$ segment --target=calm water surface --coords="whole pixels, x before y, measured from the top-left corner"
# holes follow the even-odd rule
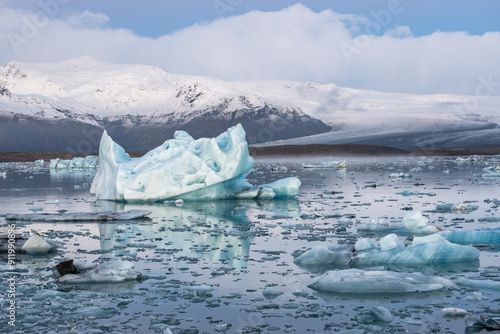
[[[333,268],[305,269],[294,264],[292,253],[318,245],[353,244],[361,235],[378,239],[386,234],[369,234],[358,232],[357,225],[375,220],[398,224],[409,210],[420,210],[432,223],[443,226],[448,230],[494,228],[499,226],[500,177],[486,177],[483,168],[500,164],[500,156],[476,157],[473,161],[457,162],[455,158],[362,158],[347,158],[348,169],[302,168],[303,164],[317,164],[333,160],[328,158],[260,159],[247,180],[254,185],[296,175],[302,180],[301,194],[294,200],[265,202],[245,201],[222,201],[176,204],[134,205],[95,200],[88,192],[95,172],[91,170],[53,171],[39,164],[1,164],[0,175],[0,213],[31,213],[30,208],[39,207],[45,213],[66,210],[70,212],[141,209],[151,211],[150,220],[101,223],[17,223],[17,234],[27,236],[33,230],[65,245],[57,253],[41,256],[17,255],[16,262],[18,274],[16,292],[17,314],[16,333],[168,333],[167,328],[176,333],[323,333],[343,331],[350,333],[466,333],[464,318],[443,318],[442,307],[461,307],[473,314],[500,315],[500,291],[462,287],[438,292],[400,295],[350,295],[319,293],[307,287],[315,276]],[[135,269],[147,277],[144,281],[108,284],[60,285],[53,282],[57,277],[55,264],[70,259],[81,262],[103,262],[116,258],[132,261]],[[430,275],[439,275],[454,280],[460,277],[500,281],[499,245],[481,248],[480,263],[444,267],[406,268],[386,268],[405,271],[420,271]],[[364,311],[378,305],[386,307],[396,318],[389,324],[364,323],[361,316]],[[436,206],[450,203],[478,207],[471,211],[437,211]],[[274,287],[284,293],[270,300],[261,293],[267,287]],[[2,282],[8,277],[6,261],[0,263]],[[8,302],[4,288],[0,293],[4,313]],[[1,333],[12,333],[12,329],[2,319]],[[6,220],[0,216],[1,232],[6,233]],[[193,286],[208,285],[211,289],[193,290]],[[406,177],[395,177],[396,173],[411,174]]]

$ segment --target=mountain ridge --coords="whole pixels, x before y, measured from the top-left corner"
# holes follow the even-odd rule
[[[153,66],[137,64],[108,64],[89,57],[80,57],[57,63],[29,63],[11,62],[0,68],[0,151],[36,151],[93,152],[98,148],[100,135],[104,129],[128,150],[138,151],[151,149],[171,137],[176,130],[185,130],[195,137],[212,137],[241,122],[246,130],[248,143],[258,146],[321,144],[370,144],[409,148],[417,148],[428,144],[435,138],[441,145],[478,145],[485,140],[489,143],[500,143],[500,96],[486,96],[438,94],[410,94],[381,92],[342,87],[329,83],[278,81],[232,82],[200,76],[172,74]],[[468,133],[461,139],[460,132]]]

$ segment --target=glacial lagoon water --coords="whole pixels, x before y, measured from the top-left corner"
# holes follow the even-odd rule
[[[253,184],[261,184],[289,176],[298,176],[302,182],[300,195],[295,200],[190,202],[143,205],[96,201],[88,192],[95,170],[49,170],[47,164],[25,163],[0,164],[0,227],[2,234],[6,233],[5,213],[30,213],[38,208],[43,212],[116,211],[136,209],[153,211],[149,220],[118,222],[16,223],[16,233],[27,237],[32,229],[44,237],[64,244],[57,253],[42,255],[16,255],[16,332],[2,315],[1,333],[223,333],[457,333],[487,332],[480,329],[466,328],[464,318],[444,316],[442,308],[462,308],[474,315],[500,316],[500,248],[498,244],[481,245],[479,261],[443,266],[382,266],[375,269],[402,272],[417,272],[446,278],[455,283],[471,280],[491,283],[474,287],[458,284],[455,288],[423,293],[349,294],[320,292],[308,288],[314,278],[334,268],[326,266],[302,267],[293,262],[295,256],[317,245],[353,245],[359,237],[368,237],[377,240],[389,233],[397,233],[402,242],[411,235],[401,229],[390,229],[390,225],[399,226],[407,212],[419,210],[429,219],[429,224],[442,226],[446,231],[497,228],[500,224],[500,177],[484,169],[500,165],[500,156],[483,156],[459,161],[454,157],[348,157],[346,169],[326,168],[303,168],[303,164],[316,165],[341,158],[313,157],[258,159],[248,181]],[[89,263],[102,263],[116,258],[133,262],[135,270],[143,274],[143,280],[116,283],[68,285],[55,283],[58,275],[54,265],[68,259]],[[0,267],[3,286],[0,290],[2,314],[8,314],[7,279],[11,276],[3,254]],[[378,321],[369,315],[381,306],[393,314],[392,322]],[[390,230],[367,230],[362,228],[373,221],[384,223]]]

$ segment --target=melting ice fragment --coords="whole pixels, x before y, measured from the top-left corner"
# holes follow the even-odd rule
[[[436,276],[427,276],[421,273],[409,273],[386,271],[368,271],[357,269],[345,269],[347,270],[330,271],[320,276],[315,278],[313,283],[308,286],[313,289],[338,293],[360,294],[375,293],[400,293],[423,292],[431,291],[454,287],[454,285],[450,280]]]
[[[53,250],[57,247],[54,243],[50,243],[42,238],[39,234],[33,231],[31,236],[24,244],[21,249],[26,252],[33,255],[41,254],[45,254]]]
[[[266,200],[276,198],[289,198],[297,196],[301,181],[294,177],[284,179],[268,184],[254,187],[245,181],[245,177],[251,172],[254,160],[250,157],[243,127],[238,124],[215,138],[202,138],[195,140],[185,131],[176,131],[173,138],[139,158],[133,159],[117,144],[104,131],[100,145],[98,163],[99,167],[90,191],[102,200],[128,201],[145,201],[149,202],[180,199],[187,200],[227,199],[233,198]]]

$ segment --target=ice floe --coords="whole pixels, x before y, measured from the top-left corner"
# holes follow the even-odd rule
[[[388,271],[368,271],[357,269],[345,269],[347,270],[329,271],[321,276],[315,278],[313,282],[308,287],[317,290],[339,293],[355,294],[400,293],[423,292],[438,290],[454,287],[454,283],[447,279],[436,276],[428,276],[421,273],[408,273]]]
[[[195,140],[185,131],[176,131],[173,138],[139,158],[132,159],[129,155],[104,132],[100,144],[98,163],[99,167],[91,187],[91,193],[104,200],[149,202],[180,199],[187,200],[232,199],[236,198],[269,200],[275,198],[292,198],[298,195],[300,181],[295,176],[264,185],[254,187],[244,179],[252,171],[254,160],[250,157],[243,127],[238,124],[215,138],[202,138]]]
[[[98,265],[93,269],[77,274],[68,274],[61,277],[56,280],[57,283],[73,284],[100,283],[113,283],[139,279],[143,275],[133,270],[133,263],[129,261],[117,260],[113,260],[99,265]]]
[[[23,221],[56,222],[67,222],[90,221],[121,221],[146,218],[152,212],[147,210],[128,210],[130,211],[116,212],[107,211],[105,212],[77,212],[73,213],[67,212],[36,214],[9,214],[4,218],[8,221]]]

